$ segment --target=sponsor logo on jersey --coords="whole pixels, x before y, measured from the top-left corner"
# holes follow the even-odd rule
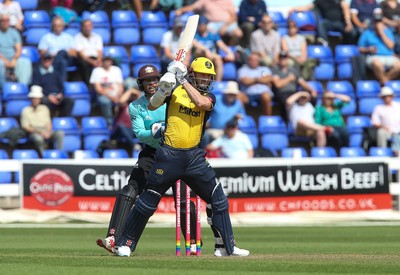
[[[180,105],[179,109],[179,113],[181,113],[191,116],[195,117],[199,117],[200,115],[200,111],[194,111],[190,108]]]
[[[164,171],[163,169],[156,169],[156,171],[155,172],[160,175],[163,175]]]

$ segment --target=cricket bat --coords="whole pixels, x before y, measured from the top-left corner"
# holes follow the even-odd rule
[[[196,32],[199,18],[199,14],[195,14],[188,17],[185,28],[182,33],[179,42],[179,49],[177,53],[176,52],[176,56],[175,60],[178,61],[183,61],[190,48]]]

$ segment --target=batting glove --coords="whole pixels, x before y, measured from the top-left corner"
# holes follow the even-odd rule
[[[159,84],[159,88],[161,91],[163,96],[167,97],[167,96],[171,95],[171,93],[176,84],[176,82],[175,75],[169,72],[166,72],[161,78]]]
[[[175,75],[179,75],[184,76],[187,74],[187,69],[185,65],[182,62],[178,61],[172,61],[168,66],[167,71]]]
[[[161,122],[157,123],[153,123],[151,126],[151,132],[153,137],[156,138],[160,138],[165,129],[165,124],[164,122]]]

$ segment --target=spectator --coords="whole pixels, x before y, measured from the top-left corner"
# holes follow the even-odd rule
[[[312,98],[311,94],[306,91],[300,91],[293,94],[287,98],[286,103],[287,112],[289,113],[289,121],[294,131],[295,135],[300,136],[314,137],[317,147],[324,147],[327,145],[325,130],[327,128],[322,125],[316,123],[314,118],[315,110],[314,106],[310,102]],[[328,131],[330,130],[328,127]]]
[[[97,96],[97,100],[100,106],[101,113],[105,117],[110,128],[112,127],[114,119],[113,111],[113,107],[118,103],[123,92],[123,81],[122,72],[120,68],[113,65],[113,59],[109,56],[104,56],[102,62],[102,66],[95,68],[92,73],[90,78],[90,82],[93,86]]]
[[[88,86],[91,73],[93,68],[101,66],[101,61],[103,53],[103,41],[101,36],[93,32],[93,25],[92,21],[88,20],[83,20],[81,23],[81,31],[74,36],[77,54],[77,61],[81,69],[81,73],[83,74],[83,79]]]
[[[208,123],[208,129],[206,130],[207,136],[211,137],[209,141],[210,141],[222,135],[223,134],[223,130],[227,122],[232,119],[240,119],[246,115],[245,107],[239,98],[240,94],[242,98],[247,96],[245,94],[240,92],[238,87],[238,83],[234,81],[228,81],[226,87],[224,90],[222,95],[216,95],[216,104],[210,116]]]
[[[274,24],[271,17],[265,13],[261,19],[259,25],[260,28],[256,30],[251,34],[250,41],[250,50],[260,55],[261,59],[261,64],[265,66],[274,67],[278,62],[279,55],[280,49],[280,34],[273,29]]]
[[[394,44],[395,42],[394,49],[395,55],[398,59],[400,56],[400,20],[399,18],[399,23],[397,27],[395,28],[394,37]]]
[[[41,104],[45,105],[51,110],[57,110],[61,117],[67,116],[71,116],[74,100],[70,98],[64,96],[64,88],[63,83],[61,79],[60,73],[56,71],[53,65],[53,58],[50,54],[46,53],[40,57],[40,64],[36,66],[33,72],[32,85],[36,85],[41,87],[44,95],[41,100]]]
[[[249,138],[246,134],[241,132],[238,127],[238,122],[235,118],[226,123],[224,130],[224,135],[216,139],[209,144],[205,149],[213,151],[219,149],[220,149],[223,157],[233,159],[249,159],[254,157],[254,152],[252,144]]]
[[[315,115],[315,122],[320,125],[327,126],[325,129],[327,136],[327,144],[334,147],[338,149],[342,147],[348,146],[349,140],[349,134],[343,118],[341,113],[341,109],[350,102],[351,98],[349,96],[340,94],[336,94],[330,91],[325,91],[322,97],[322,103],[316,106]],[[338,101],[334,102],[336,98]]]
[[[48,53],[54,57],[54,65],[57,71],[59,71],[61,76],[62,82],[67,82],[67,70],[68,66],[75,65],[76,61],[77,54],[75,48],[75,42],[73,36],[65,32],[64,31],[64,22],[62,18],[57,16],[52,19],[52,30],[41,38],[38,45],[39,52],[42,56],[44,53]]]
[[[210,32],[221,35],[223,37],[227,37],[226,41],[234,40],[239,41],[243,34],[237,23],[237,17],[235,8],[234,4],[232,0],[199,0],[191,4],[183,7],[175,11],[175,15],[179,16],[184,13],[190,11],[194,11],[206,17],[210,22],[207,27]],[[233,42],[229,44],[236,44]]]
[[[174,11],[180,8],[182,8],[183,4],[183,1],[181,0],[151,0],[150,3],[150,7],[149,5],[150,10],[154,11],[161,10],[165,13],[168,18],[169,16],[171,11]]]
[[[384,85],[386,81],[397,78],[400,72],[400,60],[395,56],[394,51],[395,44],[394,41],[394,36],[392,32],[382,21],[382,17],[381,13],[375,12],[372,27],[363,32],[360,37],[358,43],[360,53],[366,54],[366,63],[368,68],[371,68],[377,80],[383,85]]]
[[[180,17],[174,17],[174,25],[172,29],[164,33],[161,42],[160,46],[161,50],[161,58],[162,72],[166,72],[168,64],[174,60],[178,51],[179,47],[179,40],[185,24]],[[182,61],[184,65],[188,67],[190,65],[191,57],[191,53],[189,50],[184,60]]]
[[[250,45],[250,38],[251,34],[254,30],[258,28],[261,18],[263,14],[267,14],[267,9],[266,2],[261,0],[242,0],[239,7],[238,18],[238,22],[241,29],[243,33],[243,36],[240,44],[247,49]]]
[[[398,156],[400,149],[400,143],[399,145],[400,137],[400,103],[393,100],[394,96],[393,90],[389,87],[382,87],[379,95],[383,100],[383,104],[380,104],[375,107],[372,113],[371,118],[372,125],[377,129],[377,147],[387,147],[390,139],[392,142],[391,146],[394,153]]]
[[[378,4],[377,4],[376,0],[352,0],[350,6],[350,13],[352,22],[354,26],[357,30],[359,35],[360,34],[370,26],[373,19],[373,14],[374,10],[378,8]]]
[[[122,94],[119,100],[117,113],[115,117],[112,132],[112,138],[120,140],[124,142],[129,145],[131,151],[133,150],[134,144],[134,140],[135,136],[132,130],[132,126],[130,117],[129,112],[129,104],[137,99],[141,96],[141,92],[137,89],[133,88],[130,88]]]
[[[273,68],[273,79],[272,79],[275,90],[275,94],[277,97],[281,107],[282,117],[287,119],[286,108],[286,101],[288,97],[297,92],[299,85],[305,90],[311,92],[313,98],[317,98],[317,92],[299,75],[298,71],[288,66],[289,62],[289,56],[287,52],[283,51],[279,55],[279,62],[277,66]]]
[[[385,24],[391,28],[389,29],[393,29],[398,25],[398,21],[400,18],[400,5],[397,0],[384,0],[380,2],[380,8],[382,11],[383,19],[382,19]]]
[[[256,53],[252,52],[248,58],[248,63],[242,66],[238,71],[238,78],[241,86],[240,90],[244,91],[249,98],[250,102],[256,102],[261,104],[262,112],[263,115],[272,115],[272,102],[273,94],[271,88],[273,82],[272,79],[272,72],[268,67],[260,65],[260,56]]]
[[[210,59],[214,63],[216,70],[216,80],[218,81],[222,80],[223,74],[223,61],[235,61],[235,56],[231,49],[226,45],[218,34],[212,33],[207,30],[208,19],[202,15],[199,19],[197,31],[193,43],[193,54],[194,58],[199,57],[206,57]],[[221,49],[226,55],[223,60],[218,53],[218,49]]]
[[[74,1],[72,0],[51,0],[49,1],[50,3],[50,7],[53,8],[54,8],[58,6],[62,6],[66,8],[71,9]]]
[[[318,21],[317,25],[317,29],[318,41],[322,43],[324,46],[328,46],[328,31],[335,31],[340,32],[343,36],[343,44],[354,44],[356,37],[356,33],[353,27],[351,20],[350,13],[350,9],[348,4],[346,0],[314,0],[313,2],[307,5],[293,8],[288,12],[290,13],[296,11],[296,12],[303,11],[309,11],[315,9],[317,10],[317,17],[321,17]]]
[[[18,1],[8,0],[3,0],[0,4],[0,10],[2,14],[8,14],[9,16],[10,26],[15,28],[16,29],[21,32],[23,31],[23,23],[24,17],[22,9],[20,4]]]
[[[14,28],[10,28],[10,16],[7,14],[0,14],[0,87],[2,87],[5,81],[17,81],[28,86],[31,81],[32,75],[32,65],[30,59],[21,57],[22,43],[21,37],[18,31],[17,32]]]
[[[298,30],[296,22],[292,20],[288,20],[288,34],[282,37],[281,42],[281,47],[282,51],[288,52],[289,59],[287,64],[291,67],[298,69],[301,73],[303,79],[308,80],[312,78],[314,73],[314,69],[316,65],[316,59],[308,57],[307,52],[307,42],[304,36],[298,34]]]
[[[31,106],[28,106],[23,109],[21,115],[21,125],[24,131],[26,131],[39,153],[42,157],[45,149],[49,142],[54,142],[57,149],[63,149],[63,145],[64,133],[61,131],[52,131],[52,123],[51,119],[50,112],[47,106],[40,104],[42,97],[43,97],[42,88],[39,86],[32,86],[28,95],[31,100]]]

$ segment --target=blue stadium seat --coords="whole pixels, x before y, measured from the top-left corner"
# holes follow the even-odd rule
[[[17,99],[11,99],[6,101],[5,106],[5,115],[9,117],[19,117],[21,114],[22,110],[26,107],[31,105],[31,101],[28,97],[24,99],[23,98]]]
[[[50,31],[50,29],[46,27],[43,27],[39,28],[31,28],[24,31],[23,35],[25,38],[25,40],[26,44],[31,45],[37,46],[38,45],[41,38]]]
[[[366,115],[370,116],[372,113],[374,108],[379,104],[383,104],[383,100],[381,98],[365,97],[366,98],[362,98],[358,99],[357,104],[359,109],[358,111],[360,115]]]
[[[245,133],[248,134],[257,134],[258,132],[256,122],[252,116],[248,115],[244,115],[243,118],[238,121],[238,125],[240,130]]]
[[[173,10],[171,11],[170,11],[168,20],[170,29],[173,28],[175,17],[175,11]],[[184,23],[186,23],[188,19],[189,16],[194,15],[194,12],[190,11],[184,13],[179,16]]]
[[[140,26],[139,21],[135,12],[131,10],[113,10],[111,16],[111,25],[114,29],[124,27],[122,28],[128,27],[139,28]]]
[[[74,82],[64,82],[64,93],[66,97],[69,97],[74,99],[74,104],[71,115],[75,117],[79,117],[86,116],[90,115],[91,111],[91,96],[88,88],[86,84],[82,81],[76,81]]]
[[[131,60],[130,58],[132,64],[139,63],[156,62],[160,62],[160,59],[156,49],[155,46],[151,45],[133,45],[130,49],[131,56]]]
[[[362,147],[341,147],[340,150],[340,157],[362,157],[366,156],[366,153]]]
[[[376,80],[358,80],[356,83],[356,94],[358,98],[372,97],[374,98],[378,97],[378,95],[380,92],[380,85],[378,81]]]
[[[324,81],[333,80],[335,76],[335,67],[333,63],[322,63],[314,68],[314,78],[317,80]]]
[[[12,152],[12,159],[22,160],[25,159],[40,159],[40,157],[37,151],[33,149],[14,149]],[[20,178],[19,172],[14,172],[15,180],[15,182],[19,182],[19,176]]]
[[[36,28],[45,28],[49,29],[51,24],[51,21],[50,16],[47,11],[43,10],[30,10],[24,12],[24,18],[23,25],[25,29]]]
[[[65,150],[51,149],[45,149],[43,153],[43,159],[67,159],[69,158],[68,154]]]
[[[340,81],[328,81],[327,84],[327,90],[334,92],[334,93],[347,95],[353,98],[355,98],[355,93],[352,85],[350,81],[344,80]]]
[[[368,116],[354,116],[352,115],[347,117],[347,122],[346,124],[348,129],[349,135],[349,146],[352,147],[361,147],[363,142],[363,128],[370,127],[371,125],[370,117]]]
[[[113,43],[119,45],[131,45],[138,44],[140,41],[141,36],[140,35],[140,29],[136,27],[120,27],[113,30]]]
[[[81,31],[80,30],[79,28],[71,27],[66,27],[64,31],[65,32],[73,36],[74,36]]]
[[[336,45],[335,50],[335,61],[337,64],[342,63],[347,63],[351,62],[352,58],[355,56],[359,55],[358,45]]]
[[[258,148],[259,148],[259,138],[258,133],[246,133],[250,140],[252,144],[254,150]]]
[[[97,10],[93,12],[87,11],[83,11],[82,16],[82,20],[86,20],[87,19],[92,21],[94,28],[98,28],[103,27],[101,28],[106,28],[110,29],[110,20],[106,11],[102,10]]]
[[[288,158],[293,158],[295,154],[295,152],[299,150],[301,153],[301,157],[303,158],[308,157],[308,154],[305,148],[303,147],[289,147],[287,148],[283,148],[281,151],[281,157]]]
[[[297,25],[299,34],[306,35],[315,35],[317,30],[317,23],[314,12],[312,11],[305,11],[303,12],[294,12],[289,15],[288,19],[290,19],[297,23],[295,24]]]
[[[111,43],[111,32],[110,28],[106,27],[94,27],[93,30],[94,33],[96,33],[101,36],[104,44],[106,44],[106,45]]]
[[[3,133],[11,129],[12,128],[20,128],[19,124],[16,118],[12,117],[0,117],[0,133]],[[29,138],[25,137],[18,140],[18,144],[22,144],[27,143],[28,139]],[[9,144],[9,139],[4,138],[0,138],[0,142],[5,144]]]
[[[168,21],[166,16],[164,12],[160,10],[155,12],[151,11],[143,11],[142,14],[141,18],[140,25],[142,29],[154,27],[164,27],[168,28]]]
[[[264,149],[270,150],[274,155],[278,155],[278,152],[285,148],[289,146],[288,135],[285,133],[276,132],[274,133],[266,133],[261,135],[261,147]]]
[[[337,157],[337,154],[334,148],[332,147],[326,146],[328,147],[315,147],[311,148],[311,151],[310,156],[314,158],[322,158]]]
[[[222,79],[228,81],[228,80],[232,80],[236,81],[237,79],[237,68],[235,62],[224,62],[223,65],[223,75]]]
[[[3,96],[3,100],[7,101],[13,99],[26,99],[28,94],[28,89],[27,85],[24,84],[19,82],[5,82],[3,85],[2,90]]]
[[[167,27],[150,27],[142,29],[142,37],[143,43],[156,46],[159,46],[161,42],[163,35],[168,29]]]
[[[284,16],[282,12],[277,10],[273,11],[268,11],[268,14],[271,18],[274,23],[278,28],[281,27],[286,27],[287,25],[287,21]]]
[[[96,159],[100,158],[98,152],[94,150],[75,150],[73,153],[73,158],[76,159]]]
[[[324,92],[324,88],[322,83],[319,81],[315,80],[313,81],[307,81],[307,84],[311,86],[311,87],[317,91],[318,97],[322,96],[323,92]]]
[[[214,95],[222,94],[226,87],[228,81],[220,80],[222,81],[215,81],[213,86],[212,93],[216,94]]]
[[[343,63],[337,64],[336,71],[337,69],[337,75],[338,79],[343,80],[348,80],[352,79],[353,73],[353,68],[352,63],[348,62],[349,63]]]
[[[393,157],[394,155],[392,149],[388,147],[370,147],[368,154],[369,156],[374,157]]]
[[[332,51],[330,47],[328,47],[320,45],[309,45],[308,44],[307,49],[308,58],[314,58],[320,60],[321,63],[333,63],[334,60]]]
[[[39,2],[39,0],[15,0],[20,3],[21,8],[23,11],[28,10],[37,10]]]
[[[83,144],[83,149],[88,150],[96,150],[99,144],[104,140],[108,140],[110,137],[110,132],[105,118],[98,116],[93,116],[91,117],[83,117],[81,123],[82,128]]]
[[[103,152],[103,158],[120,159],[124,159],[129,158],[129,156],[126,150],[122,149],[105,149]]]
[[[5,172],[0,172],[0,184],[9,183],[13,182],[12,181],[12,174],[11,172],[3,171]],[[9,159],[9,157],[7,153],[4,149],[0,149],[0,159]]]
[[[38,62],[40,57],[39,52],[37,48],[38,47],[30,46],[23,46],[21,52],[21,56],[24,57],[28,58],[32,63],[34,63]]]
[[[390,87],[393,91],[395,93],[396,97],[400,97],[400,80],[390,80],[385,83],[385,87],[386,86]]]
[[[72,117],[56,117],[52,118],[53,130],[62,130],[64,133],[64,147],[63,149],[68,152],[71,152],[76,150],[81,149],[81,134],[79,126],[77,121],[76,118]]]
[[[260,115],[258,121],[258,129],[260,134],[271,133],[283,133],[283,134],[287,135],[287,126],[285,122],[281,116],[272,116]]]
[[[278,27],[277,31],[280,35],[282,37],[288,34],[288,28],[286,27]]]
[[[128,54],[128,53],[125,47],[120,45],[112,45],[108,46],[104,46],[103,50],[103,54],[106,56],[110,56],[115,60],[117,60],[120,64],[120,62],[127,61],[129,57]]]

